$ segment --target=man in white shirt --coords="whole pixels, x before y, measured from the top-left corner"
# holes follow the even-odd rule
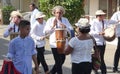
[[[106,67],[104,60],[105,46],[106,48],[105,38],[104,40],[103,35],[105,34],[104,31],[105,27],[106,28],[108,24],[106,20],[104,18],[106,13],[105,13],[101,10],[97,10],[95,14],[96,14],[96,19],[95,19],[90,23],[91,25],[91,29],[90,34],[95,38],[97,45],[97,47],[100,51],[101,62],[101,66],[100,70],[101,68],[101,73],[104,74],[108,73],[107,72]],[[97,74],[97,70],[96,73]]]
[[[37,8],[35,4],[33,3],[32,2],[29,6],[31,13],[30,21],[31,25],[31,29],[36,21],[35,16],[38,12],[40,12]]]
[[[46,23],[44,19],[42,19],[46,16],[41,12],[38,12],[35,17],[37,21],[35,22],[31,30],[30,34],[33,39],[35,43],[35,45],[37,52],[37,61],[39,66],[40,64],[41,63],[44,69],[45,74],[48,74],[49,71],[48,66],[45,60],[44,54],[45,48],[45,37],[46,37],[44,33],[43,32],[44,28]]]
[[[116,35],[118,38],[118,42],[116,51],[114,57],[114,63],[113,72],[118,72],[118,66],[120,55],[120,11],[116,11],[118,12],[115,12],[112,16],[110,20],[110,23],[117,24],[116,27]]]
[[[52,74],[57,74],[55,73],[59,74],[63,74],[62,71],[62,66],[65,60],[65,54],[61,53],[61,54],[57,51],[58,49],[57,50],[56,38],[55,29],[58,28],[64,28],[62,29],[66,28],[70,33],[71,37],[75,36],[74,35],[73,27],[72,27],[67,18],[63,17],[63,14],[65,14],[65,11],[63,7],[61,6],[55,6],[52,11],[52,15],[53,13],[54,17],[49,18],[46,23],[45,30],[44,28],[44,33],[47,33],[45,34],[49,33],[50,34],[49,39],[50,47],[51,47],[55,62],[54,66],[53,67],[50,72]],[[60,35],[59,33],[58,35]]]

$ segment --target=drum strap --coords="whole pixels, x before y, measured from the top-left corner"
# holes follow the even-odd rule
[[[104,31],[104,20],[102,20],[102,31]],[[105,45],[104,41],[103,44],[104,45]]]
[[[14,25],[14,33],[15,31],[15,23]],[[18,30],[17,32],[19,32],[19,27]]]
[[[104,31],[104,20],[102,20],[102,31]]]

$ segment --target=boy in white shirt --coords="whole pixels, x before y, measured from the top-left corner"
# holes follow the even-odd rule
[[[35,43],[35,46],[37,50],[37,57],[38,65],[40,65],[40,63],[41,63],[44,69],[45,74],[48,74],[49,71],[48,66],[45,60],[44,54],[45,48],[45,37],[46,37],[44,33],[43,34],[43,30],[45,26],[45,24],[46,24],[44,19],[42,19],[46,16],[41,12],[39,12],[35,15],[37,16],[35,17],[37,21],[35,22],[31,30],[30,34],[33,39]]]

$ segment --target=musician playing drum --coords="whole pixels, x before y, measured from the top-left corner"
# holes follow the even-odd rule
[[[97,47],[100,51],[101,62],[101,66],[100,70],[101,68],[101,73],[103,74],[107,74],[107,70],[106,65],[104,61],[104,56],[106,44],[106,42],[103,36],[104,36],[105,32],[104,34],[104,29],[107,28],[108,22],[109,21],[105,20],[105,16],[106,12],[105,14],[102,10],[97,10],[95,14],[96,14],[96,19],[95,19],[90,23],[91,25],[91,29],[90,34],[95,38],[97,45]]]
[[[44,33],[49,34],[50,34],[49,39],[50,47],[51,47],[55,62],[54,66],[53,67],[50,72],[52,74],[57,74],[55,73],[60,74],[62,74],[62,66],[65,60],[65,56],[64,53],[59,54],[57,50],[56,37],[55,30],[58,28],[64,28],[65,29],[66,27],[67,32],[68,30],[72,38],[74,35],[74,33],[73,28],[69,22],[67,18],[61,16],[66,13],[65,12],[64,8],[61,6],[55,6],[52,11],[52,15],[53,13],[54,17],[49,18],[46,23],[45,30],[44,28]]]
[[[7,37],[10,35],[11,35],[11,39],[18,35],[19,31],[18,25],[22,17],[21,13],[18,11],[13,11],[12,13],[11,11],[10,24],[9,23],[8,27],[5,31],[3,36],[6,38]],[[14,35],[14,36],[13,37],[13,35]]]

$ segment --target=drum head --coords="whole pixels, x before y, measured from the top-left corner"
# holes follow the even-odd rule
[[[114,27],[109,27],[106,29],[105,29],[104,33],[105,31],[104,38],[105,40],[109,41],[113,41],[115,38],[115,31]]]
[[[57,28],[54,30],[66,30],[66,28]]]

